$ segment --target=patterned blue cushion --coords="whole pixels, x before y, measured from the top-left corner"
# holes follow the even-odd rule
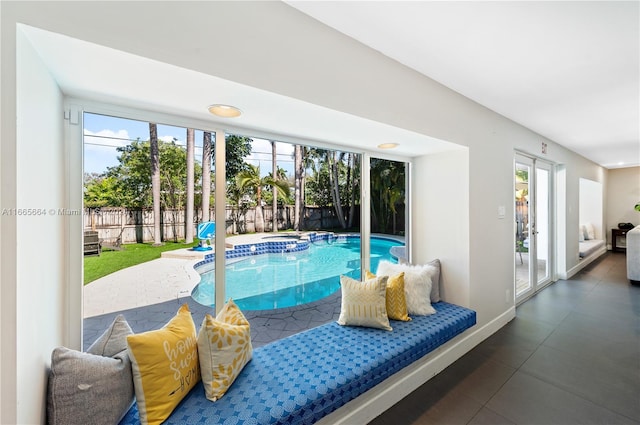
[[[248,363],[224,397],[215,402],[207,401],[201,382],[185,397],[165,423],[170,424],[303,424],[317,421],[475,324],[477,313],[466,308],[442,302],[432,304],[438,313],[430,316],[414,316],[411,322],[393,321],[393,332],[361,327],[344,327],[331,323],[306,331],[255,349],[252,361]],[[135,404],[121,421],[121,425],[140,424],[138,412]]]

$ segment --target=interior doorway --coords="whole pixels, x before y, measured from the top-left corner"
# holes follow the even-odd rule
[[[516,304],[523,301],[552,280],[553,244],[552,234],[553,230],[552,208],[553,204],[553,168],[552,164],[533,157],[516,154],[514,171],[515,207],[515,283]]]

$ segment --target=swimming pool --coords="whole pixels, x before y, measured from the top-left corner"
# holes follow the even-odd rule
[[[242,310],[263,310],[288,307],[304,304],[321,299],[336,292],[340,286],[339,275],[345,275],[360,279],[360,236],[342,236],[335,239],[321,239],[308,244],[308,248],[300,251],[251,255],[233,259],[227,259],[225,298],[232,298]],[[201,267],[196,269],[201,275],[201,280],[192,293],[194,300],[205,305],[214,305],[214,287],[215,271],[208,267]],[[388,252],[392,246],[403,246],[403,242],[379,237],[371,237],[370,246],[371,269],[376,270],[379,261],[383,259],[395,262],[397,260]]]

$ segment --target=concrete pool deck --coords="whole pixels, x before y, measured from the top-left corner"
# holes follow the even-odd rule
[[[163,252],[161,258],[126,268],[96,280],[85,286],[83,290],[83,314],[84,318],[141,307],[190,296],[191,292],[200,281],[200,275],[194,270],[193,266],[204,259],[205,255],[215,253],[213,249],[209,251],[195,251],[189,248]],[[293,238],[304,238],[306,233],[260,233],[228,237],[226,241],[227,250],[233,249],[235,245],[259,243],[270,241],[287,241]]]
[[[186,248],[163,253],[161,258],[124,269],[96,280],[85,286],[83,290],[83,349],[88,348],[91,344],[111,323],[118,314],[122,313],[134,332],[138,333],[161,328],[175,315],[179,307],[184,303],[188,304],[198,329],[206,313],[216,315],[211,307],[202,305],[193,300],[190,295],[192,290],[200,282],[200,276],[192,267],[213,251],[199,252]],[[328,297],[305,305],[273,310],[255,311],[243,311],[250,323],[253,347],[257,347],[278,339],[336,320],[339,316],[341,301],[340,290]],[[234,245],[279,240],[290,240],[294,237],[304,237],[304,234],[283,234],[264,233],[258,234],[235,236],[227,238],[227,249],[232,249]]]
[[[341,292],[337,292],[327,297],[304,305],[273,310],[255,311],[242,311],[250,323],[252,346],[258,347],[294,334],[338,319],[341,306]],[[86,350],[104,331],[118,314],[123,315],[135,333],[158,329],[162,327],[174,316],[181,305],[187,302],[198,330],[206,313],[216,316],[211,307],[200,305],[189,296],[181,298],[150,305],[85,318],[83,322],[83,349]]]
[[[162,258],[127,268],[94,281],[84,287],[83,300],[83,340],[85,349],[108,327],[117,314],[123,314],[135,333],[161,328],[165,324],[175,315],[181,304],[188,303],[198,329],[206,313],[216,315],[211,307],[202,305],[193,300],[190,295],[192,290],[200,282],[200,276],[192,267],[204,258],[204,253],[186,249],[164,252]],[[328,297],[304,305],[273,310],[253,311],[243,311],[251,326],[252,342],[255,347],[263,345],[275,340],[336,320],[340,314],[341,299],[340,290]],[[294,237],[304,237],[305,233],[295,234],[286,234],[262,233],[258,234],[234,236],[227,238],[227,249],[231,249],[234,245],[279,240],[290,240]],[[400,238],[384,235],[379,235],[396,239]]]
[[[160,258],[118,271],[92,282],[84,287],[83,292],[84,309],[83,314],[85,319],[91,317],[119,311],[137,308],[190,296],[192,290],[200,280],[199,274],[192,267],[199,260],[188,260],[173,258]]]

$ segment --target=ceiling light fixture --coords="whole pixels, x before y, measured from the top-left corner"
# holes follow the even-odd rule
[[[242,112],[237,108],[233,106],[222,104],[213,104],[208,107],[208,111],[212,114],[221,117],[228,118],[232,118],[240,116]]]
[[[381,145],[380,143],[377,147],[381,149],[392,149],[397,147],[398,145],[398,143],[382,143]]]

